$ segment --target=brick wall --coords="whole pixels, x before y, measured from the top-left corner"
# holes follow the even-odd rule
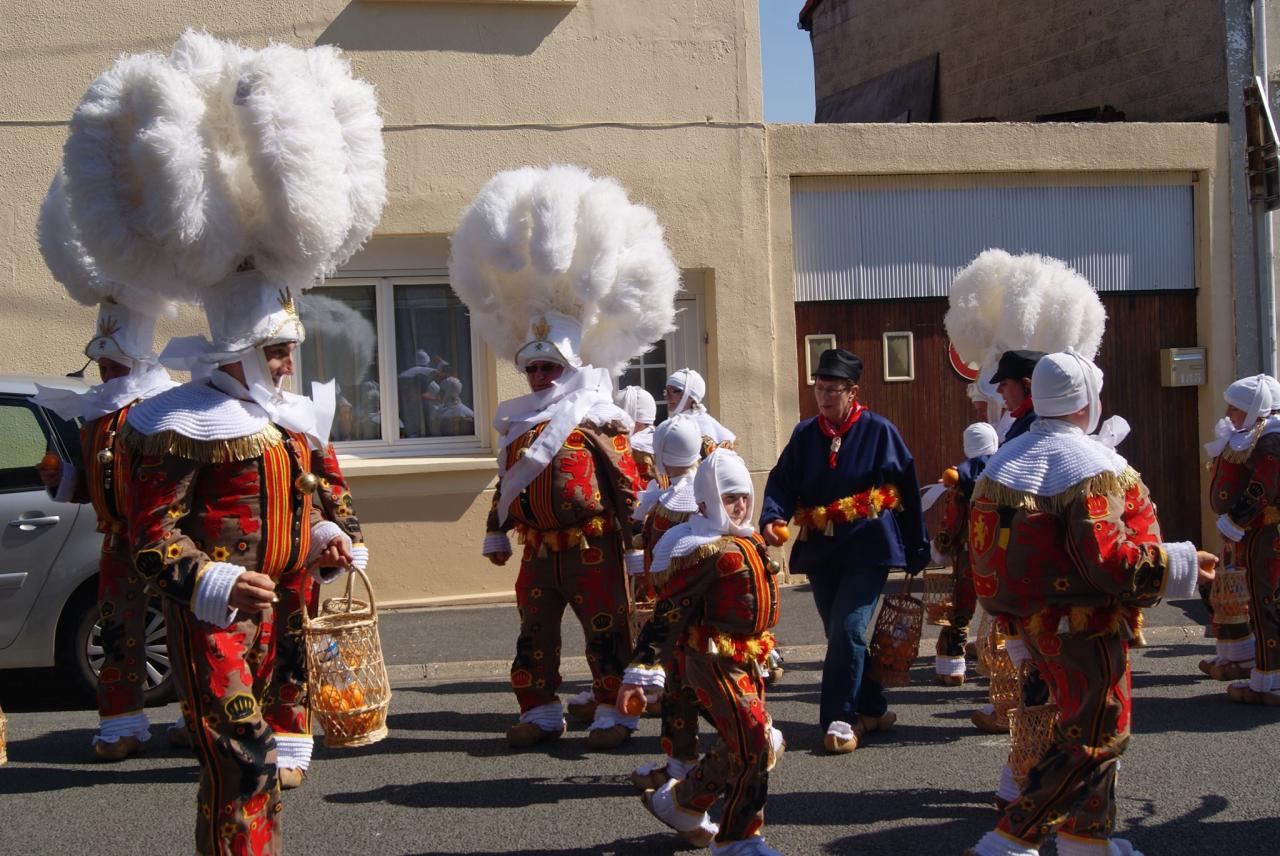
[[[955,122],[982,116],[1011,121],[1032,119],[1037,115],[1110,105],[1123,112],[1128,121],[1202,120],[1225,110],[1224,29],[1220,0],[824,0],[815,11],[811,27],[818,101],[929,55],[938,53],[937,120]]]

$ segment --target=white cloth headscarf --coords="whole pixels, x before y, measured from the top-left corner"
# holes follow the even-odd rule
[[[178,385],[163,367],[153,361],[133,360],[130,374],[95,385],[87,390],[66,389],[36,385],[37,393],[29,398],[33,403],[51,410],[63,419],[81,419],[88,422],[112,413],[133,402],[147,399]]]
[[[717,449],[701,462],[694,480],[694,496],[702,510],[685,523],[673,528],[663,535],[655,549],[651,572],[658,573],[668,569],[671,559],[688,555],[700,547],[726,536],[747,537],[754,533],[755,493],[749,470],[741,457],[730,449]],[[746,523],[739,525],[731,522],[721,496],[729,494],[745,494],[749,496]]]
[[[640,424],[652,425],[656,419],[656,402],[653,396],[642,387],[633,385],[623,388],[614,394],[615,403],[629,415],[635,423]]]
[[[1246,413],[1242,430],[1251,429],[1258,419],[1268,415],[1280,402],[1274,401],[1271,392],[1273,380],[1264,373],[1240,379],[1231,384],[1224,393],[1224,401]]]
[[[690,414],[678,414],[662,422],[655,430],[653,444],[655,464],[659,472],[665,475],[669,474],[666,467],[688,467],[698,462],[701,453],[702,435],[701,428],[696,418]]]
[[[981,456],[994,454],[1000,444],[996,430],[989,422],[970,424],[964,431],[963,438],[964,454],[967,459]]]
[[[1066,416],[1088,407],[1088,423],[1084,433],[1107,448],[1114,450],[1128,435],[1131,426],[1121,416],[1113,416],[1100,426],[1101,406],[1100,394],[1103,384],[1103,373],[1096,365],[1071,347],[1065,352],[1050,354],[1038,361],[1032,375],[1032,396],[1038,416],[1052,418]]]
[[[548,466],[571,432],[585,421],[599,426],[617,420],[629,429],[633,423],[628,415],[614,404],[612,378],[607,370],[588,365],[580,368],[566,366],[563,373],[548,389],[511,399],[499,405],[492,425],[500,436],[497,459],[501,484],[497,510],[499,522],[505,522],[511,502]],[[549,423],[521,458],[508,468],[506,449],[515,440],[542,422]]]
[[[1273,415],[1273,411],[1280,406],[1280,399],[1276,393],[1277,381],[1265,373],[1236,380],[1224,391],[1224,401],[1245,413],[1241,428],[1237,429],[1228,417],[1222,417],[1215,426],[1215,438],[1203,446],[1211,458],[1216,458],[1229,447],[1236,452],[1244,452],[1263,435],[1280,431],[1280,416]]]

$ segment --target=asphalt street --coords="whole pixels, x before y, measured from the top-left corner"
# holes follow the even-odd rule
[[[560,741],[532,751],[509,752],[501,738],[516,711],[504,675],[517,622],[511,605],[385,613],[381,624],[394,686],[389,738],[369,748],[331,751],[318,744],[313,770],[303,788],[285,794],[284,827],[288,851],[321,854],[666,854],[678,851],[672,836],[643,810],[625,775],[634,765],[658,756],[657,720],[645,720],[637,737],[615,753],[589,752],[579,723]],[[986,699],[985,680],[947,689],[933,684],[929,659],[920,658],[909,686],[891,692],[900,725],[849,756],[822,755],[816,708],[822,636],[806,589],[786,590],[779,636],[789,654],[787,674],[767,699],[775,722],[787,736],[788,749],[771,778],[765,833],[770,844],[787,854],[958,854],[996,821],[989,798],[1008,740],[976,733],[967,714]],[[1134,653],[1134,742],[1124,759],[1119,788],[1119,831],[1147,854],[1276,854],[1279,835],[1276,770],[1280,768],[1280,709],[1238,706],[1227,700],[1222,686],[1200,676],[1195,663],[1212,650],[1197,625],[1199,603],[1164,605],[1148,613],[1150,647]],[[159,727],[148,754],[110,767],[87,760],[96,714],[74,702],[49,672],[0,673],[0,702],[9,716],[10,762],[0,769],[0,854],[162,854],[191,852],[196,768],[193,759],[163,746]],[[580,634],[565,624],[566,694],[585,687]],[[172,722],[177,705],[151,710],[153,722]]]

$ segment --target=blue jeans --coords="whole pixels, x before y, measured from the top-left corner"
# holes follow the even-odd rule
[[[808,575],[815,603],[827,634],[827,651],[824,664],[820,700],[820,725],[824,730],[837,719],[855,725],[860,714],[879,718],[889,707],[882,686],[866,676],[869,655],[866,632],[887,579],[888,568],[831,568],[809,571]]]

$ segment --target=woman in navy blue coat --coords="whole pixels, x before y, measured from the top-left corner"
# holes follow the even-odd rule
[[[862,361],[846,349],[833,349],[822,353],[814,381],[820,415],[799,423],[767,480],[760,523],[765,539],[776,546],[784,541],[774,527],[794,519],[801,529],[791,556],[791,568],[807,575],[828,640],[821,690],[820,725],[826,731],[825,746],[831,752],[853,752],[864,733],[889,727],[897,717],[889,712],[882,686],[866,676],[868,650],[865,635],[890,569],[901,568],[915,575],[930,559],[914,461],[893,423],[856,402]]]

